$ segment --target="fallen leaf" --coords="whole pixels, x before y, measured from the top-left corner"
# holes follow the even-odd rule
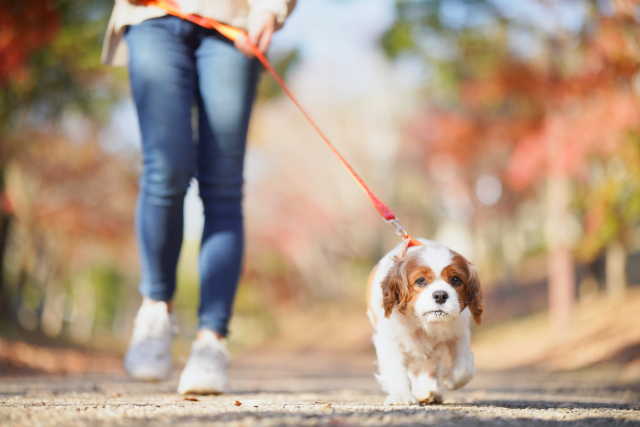
[[[242,404],[241,402],[236,400],[235,402],[235,406],[241,406]]]

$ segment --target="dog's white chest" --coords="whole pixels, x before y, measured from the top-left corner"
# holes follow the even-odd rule
[[[427,329],[421,325],[413,325],[405,323],[403,326],[403,333],[398,333],[395,338],[402,349],[407,358],[415,360],[425,360],[430,358],[444,347],[446,342],[457,339],[458,335],[454,322],[444,322],[440,324],[427,325]]]

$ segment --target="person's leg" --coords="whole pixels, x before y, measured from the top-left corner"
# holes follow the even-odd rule
[[[204,35],[196,54],[198,81],[199,138],[197,154],[198,178],[200,194],[204,207],[205,221],[199,260],[201,285],[200,322],[198,335],[192,346],[191,354],[180,378],[178,392],[204,394],[225,392],[230,388],[227,374],[230,358],[222,339],[227,333],[227,327],[241,270],[243,247],[242,201],[243,167],[247,129],[259,70],[257,62],[249,60],[234,48],[233,44],[215,32],[202,30]]]
[[[243,167],[248,125],[260,69],[257,60],[249,60],[235,48],[233,44],[218,34],[205,36],[196,52],[199,88],[198,99],[199,123],[199,139],[197,159],[199,189],[204,208],[205,220],[199,261],[201,288],[201,297],[199,313],[200,321],[199,328],[213,331],[222,336],[226,335],[234,298],[241,271],[243,251],[243,226],[242,203]]]
[[[188,23],[172,16],[145,21],[128,29],[126,37],[130,52],[129,70],[131,86],[142,135],[143,168],[136,214],[136,226],[141,262],[141,279],[140,290],[145,300],[137,315],[132,339],[124,360],[125,369],[137,379],[158,380],[167,379],[171,371],[171,343],[175,320],[170,312],[176,281],[176,268],[183,237],[183,201],[190,179],[195,175],[195,148],[191,125],[191,110],[196,77],[193,36]]]
[[[136,105],[142,138],[143,165],[136,217],[136,227],[141,259],[141,279],[140,290],[143,296],[155,301],[169,301],[173,298],[176,282],[176,268],[183,239],[183,200],[190,181],[195,174],[195,148],[191,124],[191,110],[196,81],[194,49],[188,42],[187,32],[190,24],[175,17],[165,17],[146,21],[129,28],[126,37],[130,52],[129,72],[134,101]]]

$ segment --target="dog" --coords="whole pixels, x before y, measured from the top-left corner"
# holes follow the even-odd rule
[[[424,239],[417,239],[422,245],[407,248],[407,242],[400,244],[385,256],[374,268],[369,277],[367,293],[368,315],[374,328],[373,340],[376,350],[379,369],[377,378],[387,396],[384,405],[404,405],[442,403],[441,385],[450,390],[459,389],[468,383],[475,375],[473,356],[471,349],[469,323],[471,317],[480,326],[483,309],[483,296],[476,268],[461,255],[438,243]],[[446,373],[440,373],[441,360],[448,351],[451,365]]]

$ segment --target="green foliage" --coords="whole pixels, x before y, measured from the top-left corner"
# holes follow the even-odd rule
[[[26,307],[27,307],[33,311],[35,311],[39,309],[42,303],[43,297],[43,292],[41,288],[31,281],[26,281],[23,285],[21,289],[20,302]]]
[[[503,16],[501,10],[488,0],[397,0],[398,18],[392,27],[382,38],[380,42],[381,46],[389,58],[396,59],[400,53],[411,54],[423,59],[433,73],[430,96],[434,100],[447,106],[457,105],[459,98],[459,86],[465,79],[476,78],[486,78],[499,68],[499,64],[512,55],[507,48],[505,34],[507,27],[522,28],[525,24],[509,21]]]
[[[188,331],[193,330],[198,321],[197,313],[200,299],[199,273],[198,266],[198,259],[200,248],[200,242],[188,241],[187,239],[183,244],[177,271],[177,281],[176,292],[174,302],[180,323],[181,328]]]
[[[114,266],[100,266],[93,269],[90,275],[94,290],[95,300],[95,307],[94,328],[109,330],[112,328],[114,319],[117,313],[118,307],[123,307],[126,284],[124,277],[118,268]]]
[[[595,256],[612,240],[621,239],[625,243],[631,229],[636,226],[640,218],[640,135],[630,131],[619,152],[607,158],[593,158],[591,162],[591,171],[588,181],[577,187],[575,206],[585,216],[585,226],[584,237],[578,249],[578,256],[583,259],[588,260]]]
[[[276,98],[282,95],[283,91],[275,80],[265,72],[258,86],[257,97],[258,102],[265,102]],[[289,69],[290,69],[299,61],[299,54],[297,50],[293,50],[285,55],[281,58],[274,61],[273,65],[275,70],[282,78],[286,80],[286,75]]]
[[[380,42],[383,49],[389,58],[394,59],[400,54],[408,50],[413,50],[416,48],[411,33],[411,26],[405,22],[397,21],[383,36]]]
[[[57,117],[68,108],[74,108],[98,118],[105,116],[105,104],[113,100],[113,94],[106,90],[91,90],[97,79],[102,76],[102,68],[99,61],[103,38],[112,2],[107,0],[58,0],[53,3],[53,8],[59,13],[61,24],[60,30],[52,42],[30,56],[25,65],[26,73],[18,78],[9,79],[8,83],[0,87],[0,135],[10,128],[21,125],[28,116],[29,126],[37,126]]]

